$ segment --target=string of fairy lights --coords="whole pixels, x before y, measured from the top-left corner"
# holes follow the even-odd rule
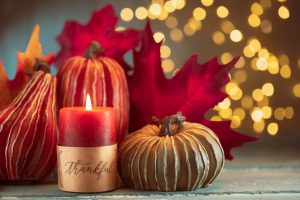
[[[178,19],[173,15],[176,11],[184,9],[187,3],[185,0],[152,0],[149,6],[145,7],[141,6],[134,9],[128,7],[124,8],[120,11],[120,17],[125,22],[129,22],[134,19],[139,20],[161,20],[170,31],[166,33],[158,31],[152,34],[156,42],[164,41],[161,50],[162,66],[165,73],[176,73],[175,65],[171,55],[172,51],[167,42],[173,42],[178,43],[186,37],[192,36],[202,29],[202,22],[208,17],[207,13],[207,9],[215,9],[215,15],[220,21],[219,30],[214,31],[211,35],[212,42],[219,46],[224,45],[225,41],[229,40],[234,43],[240,43],[242,55],[236,66],[236,70],[231,73],[231,81],[226,85],[225,90],[229,97],[225,99],[216,106],[210,119],[215,121],[222,120],[232,120],[231,128],[239,128],[247,117],[251,119],[254,132],[261,133],[265,131],[271,135],[276,135],[279,129],[280,121],[294,118],[294,109],[292,106],[278,107],[272,107],[269,102],[275,91],[274,83],[266,82],[258,88],[254,88],[248,95],[241,86],[247,79],[247,71],[252,70],[259,72],[266,72],[270,74],[279,76],[283,79],[289,79],[292,74],[289,57],[285,54],[276,55],[269,49],[263,45],[259,38],[253,37],[247,38],[243,31],[238,29],[233,22],[228,19],[230,12],[229,8],[223,5],[215,5],[218,3],[213,0],[201,0],[196,8],[194,8],[191,15],[188,19],[183,27],[179,27]],[[289,8],[285,5],[286,0],[277,0],[281,5],[274,7],[271,0],[260,0],[252,3],[250,9],[249,15],[246,23],[252,28],[260,29],[262,33],[268,34],[272,32],[272,21],[263,17],[264,13],[271,9],[276,9],[279,19],[284,20],[288,20],[290,16]],[[225,52],[220,56],[220,61],[224,64],[229,62],[233,57],[230,52]],[[293,90],[294,96],[300,98],[300,83],[293,86]],[[117,27],[116,30],[124,30],[124,27]],[[251,68],[245,67],[246,63],[250,63]],[[233,101],[238,102],[237,106],[233,106]],[[170,37],[171,41],[165,39]],[[241,43],[246,40],[246,44]],[[298,64],[300,67],[300,59]]]

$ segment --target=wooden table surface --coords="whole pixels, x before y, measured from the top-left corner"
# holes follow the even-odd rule
[[[56,184],[24,185],[0,185],[0,199],[91,199],[171,199],[175,200],[180,199],[231,199],[237,199],[241,200],[246,199],[300,199],[300,146],[290,145],[280,146],[276,146],[276,143],[267,147],[263,144],[249,144],[234,152],[235,157],[234,161],[227,161],[223,170],[214,183],[207,188],[189,192],[162,193],[158,192],[148,192],[138,191],[128,188],[123,188],[107,193],[85,194],[69,193],[63,192],[58,189]]]

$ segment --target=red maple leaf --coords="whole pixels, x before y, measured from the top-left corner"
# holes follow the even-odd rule
[[[123,31],[115,31],[115,27],[118,21],[118,17],[116,16],[112,5],[107,5],[107,6],[93,13],[89,21],[86,25],[82,25],[76,21],[67,21],[64,26],[62,33],[56,38],[61,47],[55,62],[57,67],[61,66],[62,62],[68,58],[80,55],[84,55],[85,50],[92,40],[99,42],[104,50],[104,54],[105,56],[113,58],[118,61],[121,66],[126,70],[130,70],[130,68],[123,58],[124,54],[129,50],[135,47],[138,43],[140,36],[140,32],[134,29],[130,29]]]
[[[228,160],[233,158],[230,153],[230,149],[241,145],[244,143],[256,140],[257,138],[244,135],[230,129],[230,121],[210,121],[204,118],[206,112],[228,96],[221,89],[229,80],[229,71],[237,61],[238,57],[234,58],[231,62],[225,65],[220,65],[215,57],[208,62],[201,64],[197,63],[198,55],[192,55],[186,62],[179,72],[171,79],[166,79],[161,66],[160,49],[161,44],[156,43],[153,38],[150,24],[148,23],[141,39],[141,49],[138,51],[134,51],[134,74],[128,78],[131,102],[130,127],[130,131],[134,131],[148,124],[152,123],[151,117],[154,116],[161,118],[174,114],[180,111],[186,116],[187,121],[200,123],[206,125],[216,133],[219,138],[224,149],[225,155]]]
[[[35,64],[35,60],[38,59],[46,62],[50,65],[54,59],[55,55],[52,53],[46,56],[43,55],[42,50],[42,46],[39,40],[39,29],[40,31],[38,24],[34,28],[33,32],[26,48],[25,52],[17,52],[18,64],[15,77],[13,80],[9,80],[4,67],[0,59],[0,111],[13,100],[13,99],[19,92],[27,82],[29,78],[26,73],[27,70],[32,70]]]

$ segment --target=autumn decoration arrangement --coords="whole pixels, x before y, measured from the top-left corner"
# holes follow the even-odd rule
[[[3,65],[0,61],[0,181],[40,181],[46,178],[54,168],[56,161],[56,150],[59,120],[58,115],[60,108],[85,105],[87,93],[89,94],[93,105],[103,107],[113,107],[116,113],[116,137],[118,145],[118,173],[126,185],[142,190],[174,191],[181,190],[193,190],[199,187],[207,187],[219,174],[224,164],[224,159],[232,159],[230,149],[257,139],[238,133],[230,128],[230,121],[209,121],[204,117],[206,112],[228,96],[221,90],[229,80],[229,71],[239,59],[235,59],[223,66],[214,58],[202,64],[198,64],[198,55],[192,55],[170,80],[165,77],[161,66],[160,49],[161,43],[155,43],[149,22],[143,30],[128,29],[124,31],[114,31],[118,20],[112,6],[108,5],[102,9],[94,12],[87,24],[81,24],[75,21],[67,21],[60,35],[56,39],[62,48],[55,58],[54,53],[44,57],[39,39],[39,26],[35,27],[25,53],[17,52],[18,65],[15,77],[12,81],[7,78]],[[133,52],[133,67],[124,58],[124,53]],[[54,63],[58,70],[57,76],[50,74],[50,65]]]
[[[119,142],[123,140],[128,128],[129,116],[129,95],[128,88],[124,71],[117,61],[114,59],[109,57],[103,56],[104,51],[97,41],[92,41],[87,47],[83,56],[75,56],[67,59],[59,69],[57,74],[58,82],[58,104],[60,108],[67,107],[84,105],[87,93],[89,93],[91,97],[94,106],[105,106],[114,107],[117,113],[116,119],[117,121],[117,141]]]

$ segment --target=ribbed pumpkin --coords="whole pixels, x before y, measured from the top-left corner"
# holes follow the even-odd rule
[[[16,97],[5,109],[0,112],[0,179],[20,181],[31,180],[41,180],[47,176],[51,171],[56,162],[56,149],[58,129],[57,124],[56,78],[42,71],[38,71],[34,73],[29,81]]]
[[[118,161],[119,173],[126,185],[142,190],[174,191],[181,190],[194,190],[199,187],[206,187],[215,179],[220,172],[224,164],[224,155],[223,150],[216,135],[208,128],[200,124],[194,123],[184,122],[185,118],[179,112],[179,114],[164,118],[163,120],[155,120],[158,125],[147,125],[132,134],[122,142],[119,151],[119,156]]]
[[[59,69],[57,76],[58,80],[58,100],[60,108],[65,107],[81,106],[85,105],[87,93],[89,93],[92,101],[93,106],[114,107],[116,111],[117,129],[117,142],[119,143],[124,137],[128,128],[129,114],[129,94],[127,84],[126,77],[122,68],[114,59],[102,56],[103,52],[100,45],[96,41],[92,41],[86,50],[85,56],[79,56],[73,57],[65,61],[63,65]]]

